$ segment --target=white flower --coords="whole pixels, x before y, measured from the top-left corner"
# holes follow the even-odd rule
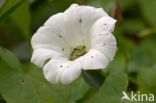
[[[108,64],[113,58],[115,54],[116,50],[116,42],[115,38],[112,34],[116,20],[108,16],[108,14],[101,8],[96,8],[89,6],[80,6],[76,4],[72,4],[65,12],[56,14],[57,15],[52,16],[47,20],[43,26],[39,28],[37,32],[33,35],[31,43],[34,51],[32,57],[31,62],[43,68],[44,75],[47,80],[52,83],[61,83],[66,84],[70,83],[77,78],[78,78],[81,73],[81,70],[92,70],[105,68]],[[87,53],[74,60],[69,59],[75,47],[84,45],[87,52]]]

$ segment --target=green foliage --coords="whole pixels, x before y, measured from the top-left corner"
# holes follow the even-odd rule
[[[148,69],[147,68],[142,70],[139,74],[138,77],[138,81],[140,89],[140,91],[142,91],[146,93],[154,93],[156,96],[156,87],[155,89],[156,85],[156,82],[152,82],[155,81],[156,75],[156,66],[154,66]]]
[[[23,35],[26,39],[30,39],[30,16],[29,5],[28,1],[24,1],[20,6],[20,7],[17,8],[16,11],[15,11],[10,15],[12,20],[13,20],[13,21],[21,31]]]
[[[104,103],[102,102],[111,103],[119,103],[121,102],[122,92],[122,91],[126,90],[128,83],[128,79],[126,74],[121,73],[119,74],[112,74],[109,76],[108,77],[105,82],[101,87],[99,90],[100,91],[96,93],[95,96],[94,96],[86,103]]]
[[[78,0],[66,0],[65,3],[61,0],[43,0],[45,1],[41,0],[36,0],[36,3],[33,4],[32,15],[32,21],[33,27],[35,30],[36,32],[36,30],[39,26],[43,24],[43,22],[49,18],[50,16],[59,12],[62,12],[63,11],[71,5],[69,4],[71,4],[77,1]]]
[[[127,64],[127,61],[124,55],[122,54],[124,53],[118,52],[117,51],[116,57],[114,59],[107,68],[107,72],[111,74],[114,73],[122,73],[126,72],[127,66],[126,68]]]
[[[156,0],[149,0],[151,1],[143,0],[139,0],[140,6],[141,7],[142,13],[145,18],[149,23],[150,24],[153,26],[156,26],[156,18],[155,20],[156,14],[155,12],[156,8]]]
[[[146,28],[146,25],[143,23],[144,22],[138,19],[129,19],[127,20],[126,20],[123,22],[121,26],[122,26],[122,31],[129,34],[130,35],[136,35],[136,33],[138,33]]]
[[[16,57],[10,52],[6,50],[1,49],[0,51],[0,55],[2,55],[0,65],[1,69],[0,70],[0,81],[1,83],[0,88],[0,92],[4,98],[9,103],[55,103],[68,103],[68,100],[70,103],[74,103],[74,101],[75,101],[82,98],[83,94],[85,94],[88,89],[88,87],[82,79],[83,78],[81,78],[74,82],[70,85],[66,86],[67,85],[53,85],[49,83],[44,79],[42,71],[38,68],[32,65],[20,65],[20,63]],[[76,93],[80,92],[82,94],[81,95]],[[17,62],[12,62],[11,64],[11,61],[15,61]],[[7,59],[3,58],[6,57],[7,57]],[[11,66],[14,65],[13,67]]]
[[[74,92],[80,88],[81,89],[82,88],[73,85],[69,86],[61,85],[54,85],[50,84],[44,79],[43,74],[40,69],[37,68],[33,66],[28,66],[25,68],[20,68],[18,69],[22,69],[18,71],[14,69],[7,66],[8,65],[2,64],[4,65],[0,67],[4,69],[2,69],[0,75],[0,82],[2,83],[0,86],[0,91],[2,95],[7,102],[10,103],[68,103],[68,101],[76,100],[82,97],[78,95]],[[76,84],[80,86],[82,85],[83,87],[83,93],[84,91],[84,94],[88,87],[84,88],[86,86],[82,80],[80,82],[79,80]],[[72,97],[74,98],[69,99],[72,94]],[[79,92],[81,92],[80,90]]]
[[[0,9],[0,21],[1,21],[6,18],[20,6],[24,0],[7,0],[2,9]]]
[[[90,0],[88,3],[88,4],[96,7],[100,7],[104,8],[107,12],[109,12],[115,3],[115,0]]]
[[[156,96],[156,84],[155,80],[156,76],[156,47],[155,49],[156,41],[156,12],[155,14],[156,6],[156,0],[64,0],[66,1],[58,0],[5,0],[4,5],[0,4],[0,73],[0,103],[121,103],[122,91],[127,91],[127,93],[134,91],[139,91],[143,93],[152,93]],[[43,73],[41,69],[35,66],[30,63],[31,51],[30,39],[33,34],[50,16],[63,11],[73,3],[77,3],[95,6],[95,7],[102,8],[106,11],[111,15],[118,19],[116,26],[115,32],[114,32],[117,42],[118,49],[113,61],[109,64],[107,68],[102,70],[96,71],[88,71],[82,72],[82,76],[69,85],[51,84],[44,79]],[[79,50],[75,51],[73,56],[78,55]],[[26,54],[26,50],[30,50],[30,53]],[[124,103],[131,103],[133,102],[124,101]],[[26,56],[22,57],[21,58],[21,54]],[[146,103],[145,101],[140,103]]]
[[[20,61],[19,61],[15,55],[12,54],[14,53],[12,53],[6,49],[0,47],[0,58],[7,63],[10,67],[15,68],[19,68],[21,65]]]

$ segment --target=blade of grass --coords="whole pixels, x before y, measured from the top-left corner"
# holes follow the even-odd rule
[[[5,13],[0,15],[0,22],[7,18],[10,14],[16,10],[25,0],[22,0],[17,3],[6,12]]]

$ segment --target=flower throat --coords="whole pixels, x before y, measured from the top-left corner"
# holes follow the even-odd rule
[[[70,56],[70,60],[74,60],[80,57],[81,56],[82,56],[87,53],[86,48],[85,46],[81,45],[82,46],[78,46],[74,48]]]

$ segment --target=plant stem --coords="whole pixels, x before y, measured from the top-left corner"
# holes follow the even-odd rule
[[[99,89],[103,83],[105,79],[103,75],[98,71],[94,70],[86,70],[88,71],[84,70],[82,71],[82,75],[85,81],[92,87],[96,89]]]

